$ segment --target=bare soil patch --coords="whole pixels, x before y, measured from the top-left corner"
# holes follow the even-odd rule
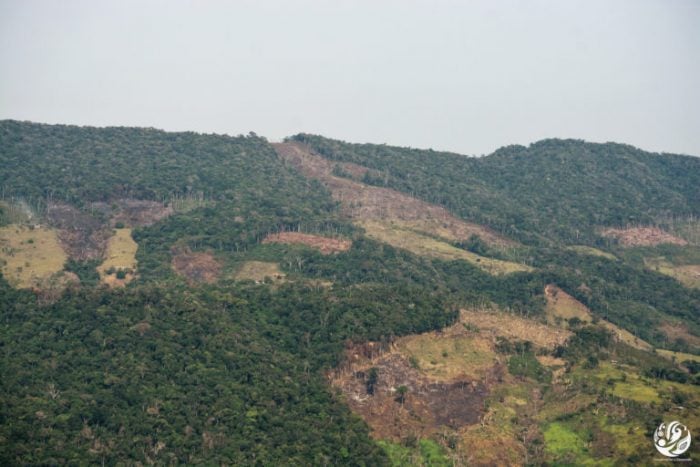
[[[675,236],[656,227],[630,227],[625,229],[615,228],[608,228],[601,230],[601,234],[605,237],[615,238],[618,239],[621,245],[629,247],[638,246],[653,246],[661,244],[688,245],[687,241],[679,237]]]
[[[398,352],[391,351],[370,359],[351,360],[357,354],[351,345],[347,352],[350,363],[330,375],[331,384],[340,389],[345,396],[350,408],[368,423],[375,438],[397,441],[413,436],[421,438],[430,436],[444,427],[456,429],[478,422],[484,411],[484,401],[491,385],[503,375],[505,369],[501,366],[492,367],[488,376],[480,381],[463,379],[451,381],[437,381],[429,378],[413,367],[408,359]],[[377,373],[376,381],[372,386],[372,390],[368,390],[368,383],[372,369]],[[405,396],[401,396],[401,387],[405,387]]]
[[[174,212],[172,207],[156,201],[142,200],[125,198],[114,200],[108,203],[104,202],[100,202],[92,203],[91,208],[99,212],[105,217],[111,219],[112,227],[120,223],[128,227],[149,226],[170,215]]]
[[[47,206],[47,222],[58,230],[58,236],[62,245],[71,258],[81,261],[101,258],[104,254],[108,239],[112,232],[97,218],[68,204],[58,203],[52,203]]]
[[[80,283],[79,277],[75,273],[64,271],[60,271],[40,281],[31,289],[36,295],[39,303],[44,304],[54,303],[59,299],[66,288],[79,285]]]
[[[700,347],[700,337],[691,334],[686,326],[680,323],[672,323],[664,323],[660,328],[663,333],[672,341],[678,340],[682,340],[693,346]]]
[[[219,277],[221,272],[222,266],[214,257],[211,253],[205,252],[192,252],[188,250],[184,251],[173,251],[172,266],[175,271],[186,279],[188,283],[192,284],[199,283],[214,283]]]
[[[368,168],[357,164],[345,162],[335,162],[334,166],[338,167],[339,169],[350,177],[360,182],[364,176],[368,173],[378,175],[378,172],[372,171]]]
[[[438,235],[450,240],[466,240],[472,235],[477,235],[490,245],[500,247],[514,246],[514,242],[503,237],[483,226],[463,221],[450,214],[445,208],[428,203],[391,189],[366,185],[357,181],[332,175],[334,163],[316,154],[303,144],[291,142],[274,144],[276,150],[281,158],[299,170],[305,176],[319,180],[331,191],[333,198],[340,202],[344,213],[353,220],[361,221],[374,220],[393,220],[411,222],[414,229],[432,235]],[[343,169],[359,175],[366,168],[341,166]]]
[[[282,233],[270,234],[261,242],[263,243],[303,244],[319,250],[323,254],[331,254],[346,251],[351,247],[352,243],[349,239],[333,238],[297,232],[280,232]]]

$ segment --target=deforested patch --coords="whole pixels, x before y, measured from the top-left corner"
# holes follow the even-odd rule
[[[101,258],[104,254],[107,243],[112,231],[106,225],[92,213],[84,211],[65,203],[50,203],[47,207],[46,217],[49,224],[58,230],[58,236],[65,250],[72,259],[79,261],[83,261]]]
[[[346,251],[351,247],[352,243],[350,240],[341,238],[334,238],[298,232],[279,232],[281,233],[270,234],[265,237],[262,243],[302,244],[319,250],[323,254],[331,254]]]
[[[347,363],[330,375],[331,384],[340,389],[351,409],[363,418],[370,427],[374,438],[400,441],[408,437],[428,437],[445,428],[455,430],[477,423],[484,412],[484,403],[490,388],[503,374],[505,368],[497,365],[492,367],[485,378],[478,380],[464,378],[451,381],[440,381],[429,378],[412,363],[410,359],[398,352],[390,351],[369,360],[363,357],[354,359],[355,349],[351,347],[346,351]]]
[[[657,227],[643,227],[618,228],[605,228],[600,231],[602,236],[617,239],[622,246],[630,247],[639,246],[655,246],[661,244],[687,245],[689,243],[682,238],[673,235]]]
[[[346,171],[356,179],[365,174],[367,169],[355,164],[340,164],[330,161],[315,153],[306,145],[296,142],[288,142],[273,145],[281,158],[296,168],[307,177],[319,180],[330,190],[334,199],[340,202],[343,213],[354,221],[399,221],[409,223],[411,228],[429,235],[438,235],[450,241],[464,241],[477,234],[485,243],[494,247],[506,248],[517,244],[483,226],[458,219],[443,207],[423,201],[392,189],[365,184],[353,179],[333,175],[334,171]]]
[[[131,236],[131,229],[128,228],[114,229],[114,234],[109,240],[104,262],[97,269],[103,283],[111,287],[123,287],[134,279],[136,275],[137,266],[136,253],[138,246]]]
[[[261,261],[246,261],[240,265],[233,278],[240,281],[253,281],[260,284],[263,283],[275,284],[284,282],[286,276],[284,272],[282,272],[278,263]]]
[[[19,288],[27,288],[40,287],[43,282],[63,270],[67,257],[60,243],[55,229],[41,226],[11,224],[11,225],[0,228],[0,265],[3,275],[12,286]]]
[[[488,332],[493,335],[516,340],[530,341],[538,347],[552,351],[558,346],[564,345],[571,335],[569,331],[512,314],[498,311],[465,310],[460,311],[460,319],[466,326],[478,329],[480,333]]]
[[[90,208],[98,212],[104,217],[110,219],[113,226],[120,227],[126,227],[149,226],[173,214],[174,210],[172,206],[156,201],[138,199],[123,198],[105,202],[98,202],[92,203]]]
[[[189,250],[183,251],[173,251],[172,266],[175,271],[186,279],[190,284],[203,283],[213,283],[217,281],[220,276],[222,266],[210,252],[193,252]]]

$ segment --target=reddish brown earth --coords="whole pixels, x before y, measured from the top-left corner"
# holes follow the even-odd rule
[[[366,167],[362,166],[352,163],[345,163],[336,163],[337,166],[343,171],[349,175],[354,179],[358,180],[363,178],[367,172],[371,171]]]
[[[61,271],[44,280],[36,286],[31,289],[37,297],[39,303],[43,305],[52,304],[59,300],[66,288],[73,287],[80,284],[80,278],[74,273],[65,271]]]
[[[211,253],[201,252],[192,252],[188,250],[186,251],[173,251],[172,266],[175,271],[186,279],[188,283],[192,284],[199,283],[214,283],[219,277],[221,272],[222,266],[214,257]]]
[[[261,242],[264,243],[302,244],[319,250],[323,254],[329,254],[346,251],[351,247],[352,243],[350,240],[338,238],[332,238],[298,232],[283,232],[269,235]]]
[[[59,240],[69,256],[73,259],[80,261],[103,258],[108,240],[111,235],[111,227],[107,224],[107,219],[112,227],[118,223],[122,223],[127,227],[140,226],[148,226],[172,214],[173,209],[155,201],[128,199],[119,199],[109,203],[103,202],[91,203],[89,212],[80,210],[73,206],[62,203],[50,203],[47,208],[47,220],[49,225],[57,229]]]
[[[514,246],[514,242],[504,238],[483,226],[466,222],[455,217],[442,207],[428,203],[391,189],[366,185],[357,181],[332,175],[334,163],[316,154],[306,145],[295,142],[273,144],[281,158],[296,168],[307,177],[319,180],[330,190],[334,199],[340,202],[344,214],[355,221],[379,220],[384,221],[391,220],[402,221],[413,229],[433,235],[437,234],[452,240],[466,240],[472,235],[478,235],[486,242],[494,246]],[[367,169],[353,164],[349,165],[345,164],[340,167],[352,174],[364,173]]]
[[[626,229],[610,228],[603,229],[600,233],[604,236],[618,239],[621,245],[626,246],[653,246],[661,244],[688,245],[687,241],[681,238],[672,235],[656,227],[631,227]]]
[[[47,222],[58,230],[57,234],[64,249],[71,258],[79,261],[102,258],[112,230],[106,228],[97,218],[70,205],[61,203],[52,203],[47,206]]]
[[[170,215],[174,212],[171,206],[166,206],[161,202],[125,198],[114,200],[108,203],[104,202],[97,202],[92,204],[91,208],[101,213],[103,216],[111,219],[113,225],[119,222],[123,223],[126,227],[145,226],[149,226]]]
[[[678,323],[665,323],[660,326],[662,332],[668,337],[668,339],[673,341],[677,340],[681,340],[693,346],[700,347],[700,337],[694,335],[690,333],[688,329],[685,325]]]
[[[400,441],[409,437],[425,438],[437,433],[445,427],[457,429],[478,423],[484,412],[484,402],[492,386],[503,377],[505,370],[501,365],[495,365],[486,377],[479,380],[457,379],[450,381],[438,381],[427,378],[402,355],[391,351],[383,352],[376,342],[357,346],[351,346],[346,349],[346,363],[329,375],[331,384],[340,389],[352,411],[361,416],[370,427],[375,438]],[[378,375],[373,394],[368,393],[367,384],[370,368],[376,368]],[[403,385],[408,389],[402,402],[397,389]]]

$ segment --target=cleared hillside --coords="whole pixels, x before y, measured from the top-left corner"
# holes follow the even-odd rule
[[[581,191],[602,215],[597,226],[583,214],[594,209],[570,193],[539,214],[553,194],[510,149],[477,161],[454,155],[382,147],[330,156],[296,140],[275,146],[255,135],[235,137],[131,128],[89,128],[0,121],[0,221],[1,225],[0,328],[0,465],[191,465],[384,465],[648,463],[654,453],[647,436],[661,418],[683,419],[694,433],[699,430],[700,292],[674,279],[699,264],[687,186],[670,184],[661,168],[644,176],[659,177],[658,200],[626,187],[627,199],[602,188],[651,164],[630,159],[616,174],[594,172],[581,175],[559,149],[538,162],[544,172],[569,176],[552,186],[578,188],[588,177],[597,187]],[[604,217],[620,207],[637,216],[670,210],[668,225],[631,230]],[[625,246],[596,236],[611,226],[628,235],[654,241]],[[657,243],[664,233],[687,242]],[[490,176],[482,164],[501,164]],[[513,186],[497,186],[497,174]]]
[[[543,238],[571,243],[595,243],[598,239],[595,229],[600,226],[620,226],[653,224],[670,215],[681,217],[700,214],[700,158],[678,155],[649,153],[629,146],[611,143],[597,144],[574,140],[544,140],[530,145],[505,147],[486,157],[472,158],[452,153],[368,144],[354,144],[301,133],[291,139],[308,144],[313,150],[330,160],[358,164],[371,169],[363,178],[366,183],[390,187],[444,207],[462,218],[484,224],[506,235],[528,242],[540,243]]]

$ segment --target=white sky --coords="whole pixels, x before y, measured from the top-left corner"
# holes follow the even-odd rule
[[[568,137],[629,143],[644,149],[700,155],[700,0],[411,1],[320,1],[199,1],[0,0],[0,118],[100,126],[121,125],[235,134],[253,131],[274,140],[303,131],[355,142],[372,142],[457,151],[466,154],[486,154],[505,144],[526,144],[547,137]]]

